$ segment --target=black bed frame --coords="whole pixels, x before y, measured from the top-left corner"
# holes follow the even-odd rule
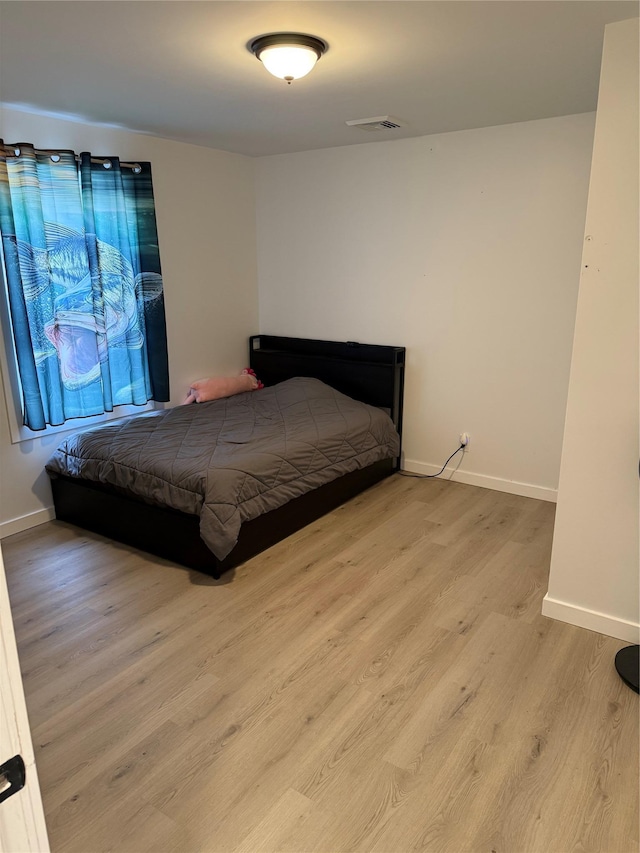
[[[264,515],[243,524],[237,544],[225,560],[218,560],[199,537],[199,517],[148,504],[110,488],[82,480],[57,475],[51,480],[56,518],[79,526],[218,578],[225,571],[247,560],[348,500],[396,471],[400,461],[400,457],[381,461],[365,468],[351,472]],[[401,347],[323,341],[256,334],[249,341],[250,365],[266,386],[297,376],[317,378],[355,399],[387,410],[401,436],[405,350]]]

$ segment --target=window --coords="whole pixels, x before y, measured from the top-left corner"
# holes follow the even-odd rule
[[[169,395],[165,313],[150,163],[122,163],[115,157],[99,158],[67,151],[43,151],[24,144],[6,146],[0,139],[0,229],[8,303],[8,320],[16,357],[24,425],[34,432],[65,423],[70,419],[100,415],[125,405],[145,406],[149,401],[168,401]]]

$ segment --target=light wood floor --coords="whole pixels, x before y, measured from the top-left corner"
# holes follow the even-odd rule
[[[102,851],[257,851],[540,853],[638,851],[638,697],[619,680],[612,665],[615,652],[626,644],[539,616],[547,583],[554,505],[444,481],[423,481],[395,476],[217,582],[55,521],[7,539],[3,547],[50,839],[54,853]]]

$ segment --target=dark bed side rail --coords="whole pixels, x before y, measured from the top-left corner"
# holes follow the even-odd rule
[[[404,389],[405,347],[293,338],[261,334],[250,337],[249,346],[250,365],[265,385],[272,385],[295,376],[304,376],[319,379],[342,393],[368,404],[387,410],[398,432],[402,438],[403,397]],[[399,467],[399,457],[395,467]]]

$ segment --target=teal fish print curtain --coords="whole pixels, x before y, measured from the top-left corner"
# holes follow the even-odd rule
[[[14,341],[23,396],[24,424],[34,431],[72,419],[100,414],[124,404],[143,405],[150,400],[169,400],[168,363],[163,292],[150,164],[121,164],[117,157],[96,158],[84,152],[78,159],[72,151],[40,151],[27,144],[7,146],[0,139],[0,228]]]

